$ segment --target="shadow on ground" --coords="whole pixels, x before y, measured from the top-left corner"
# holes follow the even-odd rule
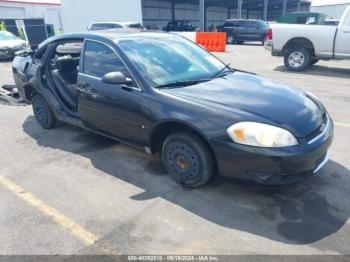
[[[350,184],[350,172],[345,167],[331,160],[318,175],[298,184],[278,187],[267,187],[251,183],[220,178],[209,185],[196,190],[188,190],[174,183],[166,173],[165,169],[159,159],[147,155],[142,152],[103,137],[64,124],[53,130],[44,130],[40,128],[33,117],[28,117],[23,125],[24,131],[37,142],[39,146],[57,149],[81,155],[89,159],[94,167],[113,177],[126,181],[144,190],[144,192],[130,197],[136,201],[142,201],[157,197],[163,198],[206,220],[224,227],[236,229],[284,243],[293,244],[311,244],[335,233],[344,226],[350,215],[350,196],[349,192]],[[341,249],[337,243],[327,243],[327,250],[336,250],[340,252],[349,252]]]
[[[349,79],[350,77],[350,68],[329,67],[328,66],[318,65],[317,64],[307,68],[303,71],[299,72],[292,72],[288,70],[285,66],[277,66],[274,70],[274,71],[285,72],[296,74],[308,75],[321,76],[332,77],[341,78],[345,78]]]

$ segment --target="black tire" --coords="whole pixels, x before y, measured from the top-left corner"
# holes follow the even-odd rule
[[[310,65],[310,62],[311,58],[309,50],[303,47],[299,46],[295,46],[288,49],[284,56],[284,63],[287,68],[291,71],[301,71],[303,70]],[[295,58],[291,57],[293,56],[297,57]]]
[[[310,64],[311,65],[312,65],[316,64],[319,60],[320,59],[311,59]]]
[[[185,132],[180,132],[171,134],[167,137],[163,144],[162,151],[162,156],[164,164],[167,170],[176,182],[188,187],[194,188],[199,187],[207,183],[213,175],[214,168],[213,157],[208,147],[202,139],[197,135]]]
[[[49,106],[45,100],[41,95],[37,94],[32,98],[32,105],[34,114],[37,121],[44,129],[51,129],[55,127],[57,123],[57,120]]]
[[[240,45],[244,43],[244,41],[237,41],[237,45],[238,44]]]

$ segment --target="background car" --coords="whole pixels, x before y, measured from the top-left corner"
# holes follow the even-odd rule
[[[87,27],[88,31],[102,30],[115,29],[123,29],[140,30],[144,30],[144,28],[142,24],[138,22],[93,22]]]
[[[171,31],[181,31],[190,32],[195,31],[195,26],[194,28],[190,22],[191,21],[185,20],[176,20],[174,21],[168,22],[167,26],[163,28],[163,30],[168,32]]]
[[[268,29],[268,25],[265,21],[261,20],[252,20],[234,19],[230,19],[225,21],[225,22],[222,26],[218,28],[218,31],[222,31],[227,33],[227,44],[241,44],[247,41],[260,41],[264,44]]]
[[[9,59],[14,57],[16,52],[25,48],[26,46],[26,42],[13,34],[11,32],[5,31],[0,31],[0,59]]]

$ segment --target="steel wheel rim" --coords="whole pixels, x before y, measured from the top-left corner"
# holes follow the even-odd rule
[[[173,143],[169,145],[166,154],[166,160],[169,168],[172,173],[175,174],[177,179],[182,182],[185,181],[193,181],[198,179],[200,171],[200,161],[199,157],[195,151],[184,143]]]
[[[303,65],[305,61],[305,57],[303,53],[299,51],[294,51],[289,55],[288,60],[289,63],[293,68],[297,68],[302,66]]]

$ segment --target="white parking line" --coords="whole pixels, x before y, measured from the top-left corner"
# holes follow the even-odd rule
[[[346,127],[350,128],[350,124],[346,123],[338,122],[334,122],[334,124],[339,126]]]

